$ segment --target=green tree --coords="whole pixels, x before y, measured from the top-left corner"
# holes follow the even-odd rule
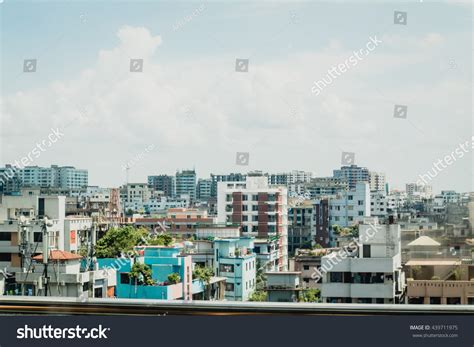
[[[124,226],[122,227],[109,229],[105,235],[97,241],[95,248],[95,253],[98,258],[111,258],[119,256],[123,253],[126,253],[132,250],[144,240],[148,234],[148,231],[144,228],[136,228],[132,226]]]
[[[210,289],[211,291],[210,282],[211,278],[214,276],[214,272],[211,268],[207,267],[202,267],[197,265],[194,270],[193,273],[193,279],[196,279],[206,284],[207,287],[205,296],[205,300],[209,300],[210,296]]]
[[[264,288],[266,282],[265,269],[265,264],[262,265],[260,260],[257,260],[256,281],[256,286],[257,290],[260,290]]]
[[[173,237],[167,234],[159,234],[161,235],[152,236],[148,242],[149,245],[155,245],[170,246],[174,241]]]
[[[130,273],[129,274],[130,278],[136,283],[142,285],[151,285],[155,284],[155,282],[152,278],[152,272],[149,266],[145,264],[141,263],[135,262],[131,269]]]
[[[170,273],[167,278],[170,285],[171,284],[176,284],[180,282],[181,280],[181,278],[179,274],[177,273]]]
[[[262,302],[267,300],[267,292],[262,290],[255,290],[249,297],[249,301],[258,302]]]
[[[318,289],[312,288],[310,289],[304,290],[301,294],[300,292],[299,301],[300,302],[311,302],[316,303],[314,302],[319,302],[320,298],[320,290]]]

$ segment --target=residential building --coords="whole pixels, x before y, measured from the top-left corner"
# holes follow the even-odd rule
[[[290,208],[288,210],[288,252],[292,255],[297,249],[306,247],[309,248],[313,245],[312,230],[313,205],[311,200],[303,200],[293,204],[289,203]]]
[[[145,204],[148,203],[151,197],[151,192],[147,183],[128,183],[120,188],[120,195],[121,203],[125,212],[130,210],[133,212],[145,212]]]
[[[248,176],[245,182],[220,182],[218,186],[218,219],[219,223],[232,223],[241,225],[242,235],[265,239],[272,238],[278,239],[278,250],[279,254],[278,267],[281,271],[287,269],[288,263],[288,239],[287,188],[283,186],[269,186],[266,176]]]
[[[406,192],[408,200],[413,201],[418,201],[424,199],[428,199],[432,197],[432,187],[429,185],[414,183],[408,183],[410,184],[406,184]]]
[[[384,192],[385,191],[386,181],[386,177],[384,173],[371,171],[369,173],[369,178],[370,190],[373,191],[380,191]]]
[[[286,271],[282,272],[265,272],[266,280],[266,285],[264,289],[267,293],[267,301],[272,302],[297,302],[301,291],[303,289],[300,284],[301,272],[293,271]]]
[[[21,182],[21,187],[51,187],[68,189],[66,188],[84,188],[88,186],[88,170],[78,169],[72,166],[64,166],[52,165],[49,168],[36,166],[26,166],[22,168],[17,168],[18,177]]]
[[[370,207],[371,207],[370,190],[369,184],[365,182],[355,184],[357,185],[348,191],[344,191],[340,193],[334,198],[329,199],[329,219],[330,227],[337,225],[343,227],[348,227],[363,221],[365,217],[371,216],[371,212]]]
[[[201,200],[206,200],[212,197],[211,196],[212,180],[210,179],[200,179],[198,180],[197,189],[197,198]]]
[[[317,277],[322,278],[321,294],[324,303],[383,303],[387,304],[399,302],[404,291],[404,279],[401,264],[400,228],[398,224],[393,224],[393,220],[389,220],[391,224],[379,224],[377,218],[366,218],[363,224],[359,224],[359,238],[358,243],[354,243],[338,252],[333,252],[321,258],[321,267],[317,272]]]
[[[221,182],[245,182],[246,180],[247,175],[246,174],[236,173],[232,173],[225,175],[215,174],[211,174],[211,196],[213,197],[217,197],[218,189],[218,183]]]
[[[243,237],[236,239],[218,239],[214,240],[215,263],[215,275],[226,278],[225,299],[233,301],[247,301],[250,295],[256,288],[256,256],[253,251],[254,245],[254,238],[250,237]]]
[[[321,261],[322,257],[328,254],[335,249],[328,249],[322,248],[320,249],[300,249],[296,252],[294,260],[294,270],[301,273],[301,278],[300,278],[302,287],[305,289],[311,288],[320,289],[321,287],[322,278],[317,279],[313,279],[316,269],[320,269],[321,265]]]
[[[48,266],[47,279],[45,275],[43,260],[43,253],[33,257],[33,265],[25,271],[15,273],[16,282],[21,286],[21,290],[25,295],[42,296],[52,296],[90,298],[100,298],[113,297],[116,284],[116,274],[114,270],[107,272],[97,270],[93,271],[85,271],[81,270],[81,264],[82,256],[70,252],[58,250],[51,250],[48,256]]]
[[[175,178],[174,176],[164,175],[155,175],[153,176],[148,176],[148,184],[150,188],[156,191],[162,191],[165,197],[167,197],[171,198],[175,196]]]
[[[189,199],[185,198],[177,198],[162,197],[158,198],[152,198],[147,202],[143,204],[144,209],[145,213],[150,214],[155,214],[166,213],[169,209],[176,208],[186,208],[190,203]]]
[[[311,229],[312,233],[312,238],[316,244],[318,244],[324,248],[329,248],[331,231],[330,232],[329,209],[329,199],[318,199],[313,201],[313,212],[314,214],[312,220],[313,225]]]
[[[309,183],[304,184],[304,190],[309,192],[312,199],[317,199],[338,194],[339,193],[348,190],[349,186],[347,180],[343,178],[323,177],[318,177],[316,178],[312,178]]]
[[[266,174],[268,178],[268,183],[271,185],[284,185],[288,187],[289,185],[297,183],[305,183],[310,181],[312,177],[312,173],[310,172],[301,171],[297,170],[294,170],[288,173]]]
[[[257,268],[266,271],[278,271],[279,267],[279,247],[277,238],[267,238],[265,239],[255,239],[254,244],[254,251],[257,257]]]
[[[348,166],[343,166],[339,169],[333,170],[333,178],[343,179],[348,182],[349,189],[353,189],[357,186],[355,185],[362,182],[368,183],[370,182],[369,175],[369,170],[364,167],[360,167],[356,165],[352,165]]]
[[[185,195],[189,196],[190,200],[192,201],[196,200],[196,174],[195,170],[185,170],[181,171],[176,171],[176,197],[182,197]]]

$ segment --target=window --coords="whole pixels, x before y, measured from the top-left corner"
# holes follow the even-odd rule
[[[358,216],[363,216],[364,215],[364,211],[358,211]]]
[[[363,258],[370,258],[371,256],[371,252],[370,245],[363,245]]]
[[[242,217],[242,221],[248,221],[248,216],[247,215],[243,215]]]
[[[232,283],[226,283],[225,287],[225,291],[234,291],[234,284]]]
[[[361,206],[365,203],[364,202],[363,200],[358,200],[358,205]]]
[[[257,254],[261,253],[260,252],[260,248],[261,247],[258,246],[254,247],[254,252]]]
[[[120,273],[120,283],[123,284],[130,284],[130,280],[129,273]]]
[[[258,211],[258,205],[252,205],[252,211]]]
[[[11,253],[0,253],[0,261],[3,262],[10,262],[11,260]]]
[[[303,268],[305,270],[309,270],[310,266],[308,265],[304,265]]]
[[[0,241],[11,241],[11,233],[9,232],[0,232]]]
[[[331,272],[330,275],[330,282],[333,283],[342,283],[343,281],[343,273],[341,272]]]
[[[353,200],[353,195],[348,195],[348,200]]]
[[[221,272],[234,272],[234,265],[230,264],[220,264],[220,267],[219,268]]]
[[[42,242],[43,240],[43,234],[40,232],[35,232],[33,236],[34,240],[34,242]]]
[[[258,201],[258,195],[252,195],[252,200],[254,201]]]

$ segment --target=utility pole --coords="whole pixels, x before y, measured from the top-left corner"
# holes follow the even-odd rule
[[[43,249],[43,264],[44,266],[43,279],[45,296],[48,296],[48,289],[49,281],[48,272],[49,240],[49,236],[48,227],[53,226],[52,222],[49,221],[47,217],[44,217],[42,227],[42,233],[43,237],[42,241]]]

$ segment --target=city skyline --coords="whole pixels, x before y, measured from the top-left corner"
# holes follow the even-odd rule
[[[122,5],[77,3],[71,4],[3,3],[2,124],[1,162],[12,162],[27,154],[37,141],[46,137],[51,128],[59,128],[65,135],[31,163],[40,166],[58,162],[89,169],[91,182],[100,186],[118,186],[126,180],[123,166],[142,154],[129,171],[129,181],[146,181],[146,174],[174,174],[176,169],[195,168],[202,178],[212,172],[226,173],[259,170],[282,172],[289,168],[312,172],[317,176],[328,176],[339,166],[342,151],[355,153],[355,163],[377,172],[384,172],[394,188],[402,189],[432,168],[433,163],[450,154],[458,145],[472,139],[470,40],[472,36],[466,3],[378,4],[247,4],[183,3],[174,7],[169,4]],[[472,191],[472,151],[444,170],[430,183],[435,190]],[[372,37],[382,42],[354,66],[325,85],[317,96],[311,88],[369,42]],[[247,152],[251,155],[245,169],[236,164],[236,152]],[[394,25],[394,10],[408,13],[407,25]],[[131,59],[142,59],[142,72],[131,72]],[[26,59],[34,60],[35,72],[23,72]],[[236,72],[236,59],[243,60],[245,70]],[[401,109],[406,117],[395,117]]]

